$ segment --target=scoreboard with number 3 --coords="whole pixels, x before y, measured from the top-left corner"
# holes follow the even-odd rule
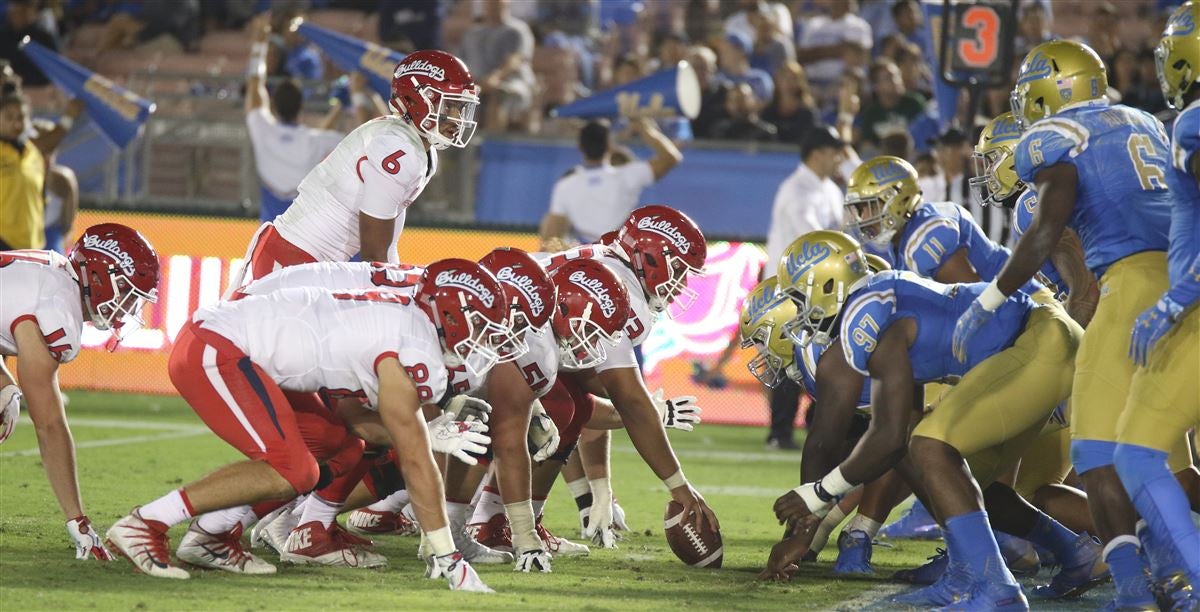
[[[961,85],[985,86],[1005,84],[1009,79],[1015,38],[1015,0],[979,0],[972,2],[954,2],[946,0],[944,4],[944,19],[941,30],[940,57],[944,80]]]

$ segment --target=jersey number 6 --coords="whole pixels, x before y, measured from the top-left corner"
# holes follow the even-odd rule
[[[381,165],[382,169],[389,174],[393,175],[398,174],[401,168],[398,160],[406,154],[403,150],[398,150],[382,160]]]

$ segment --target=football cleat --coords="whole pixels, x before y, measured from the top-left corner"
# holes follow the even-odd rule
[[[346,529],[352,533],[365,536],[388,535],[409,536],[420,534],[417,525],[411,521],[401,512],[378,511],[367,508],[362,508],[352,512],[346,522]]]
[[[1111,578],[1107,567],[1102,560],[1102,546],[1099,541],[1086,533],[1082,533],[1077,539],[1069,557],[1065,559],[1061,570],[1052,579],[1050,584],[1035,587],[1030,595],[1035,599],[1051,600],[1056,599],[1072,599],[1077,598],[1096,586],[1105,582]]]
[[[214,534],[204,531],[194,520],[180,541],[176,554],[179,560],[196,567],[220,570],[249,575],[274,574],[277,570],[275,566],[255,556],[244,549],[241,542],[244,527],[239,523],[231,531],[219,534]]]
[[[171,564],[169,551],[168,526],[157,521],[143,519],[135,507],[132,513],[114,523],[106,533],[106,543],[109,548],[130,561],[138,571],[151,576],[178,579],[187,579],[191,576],[187,571]]]
[[[551,573],[551,554],[546,551],[537,549],[520,552],[517,556],[513,572],[536,573]]]
[[[893,602],[911,606],[926,608],[946,606],[966,598],[974,584],[966,565],[951,562],[938,580],[931,585],[894,597]]]
[[[853,575],[873,575],[874,571],[871,564],[872,546],[872,541],[866,532],[859,530],[851,531],[843,530],[839,536],[837,542],[839,550],[839,554],[832,570],[834,574]]]
[[[916,500],[905,512],[901,518],[881,529],[879,535],[886,538],[901,539],[937,539],[941,537],[941,530],[934,519],[920,501]]]
[[[1019,584],[1004,584],[987,581],[976,581],[964,596],[939,609],[947,611],[1013,612],[1029,610],[1029,604]]]
[[[291,531],[299,521],[299,516],[291,516],[293,511],[302,498],[297,498],[264,516],[252,527],[250,535],[250,547],[260,549],[265,548],[278,554],[284,550],[284,546]]]
[[[555,535],[550,532],[543,525],[539,516],[536,523],[536,531],[547,551],[554,557],[561,557],[587,556],[591,553],[588,546],[570,541]]]
[[[465,529],[464,520],[451,520],[450,527],[455,546],[465,559],[475,564],[505,564],[513,562],[514,558],[512,553],[492,549],[476,541]]]
[[[493,515],[487,522],[468,526],[469,531],[477,542],[493,550],[504,552],[513,552],[510,526],[504,512]]]
[[[946,570],[949,563],[949,557],[945,548],[938,548],[933,556],[929,557],[926,563],[916,568],[896,571],[891,578],[898,581],[922,585],[931,585],[938,581]]]
[[[1010,572],[1017,578],[1028,578],[1036,576],[1041,566],[1040,558],[1033,544],[1027,540],[1010,535],[1003,532],[995,531],[994,534],[1003,559]]]
[[[1175,612],[1194,612],[1200,610],[1200,590],[1197,586],[1200,582],[1195,578],[1190,579],[1184,572],[1176,572],[1165,578],[1156,582],[1152,588],[1158,602],[1160,609]]]
[[[625,512],[614,497],[612,506],[613,510],[613,522],[614,528],[618,531],[630,531],[630,529],[626,523],[625,516],[626,518]]]
[[[431,555],[426,559],[427,568],[426,577],[432,579],[443,577],[447,578],[451,591],[457,591],[491,593],[496,592],[485,584],[461,553],[457,552],[439,557]]]
[[[338,529],[327,528],[317,521],[312,521],[299,526],[289,535],[281,555],[282,561],[303,565],[316,565],[359,568],[379,568],[387,565],[387,560],[384,556],[369,550],[364,546],[352,544],[344,539],[345,532]]]

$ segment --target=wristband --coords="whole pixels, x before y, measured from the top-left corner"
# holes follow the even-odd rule
[[[998,308],[1006,301],[1007,296],[1000,291],[997,285],[997,280],[990,282],[977,300],[982,308],[990,313]]]
[[[360,92],[353,92],[350,96],[351,107],[357,109],[370,107],[370,99],[367,94]]]
[[[456,550],[449,526],[445,526],[439,529],[425,533],[427,539],[429,544],[429,550],[432,552],[433,556],[440,557],[451,554]]]
[[[251,47],[247,71],[247,75],[250,77],[264,78],[266,73],[266,60],[268,48],[266,42],[255,42]]]
[[[816,516],[823,518],[827,515],[832,508],[836,507],[835,501],[822,499],[816,491],[815,483],[797,487],[792,490],[803,500],[810,513]]]
[[[667,488],[671,490],[687,485],[688,483],[681,469],[664,479],[662,481]]]
[[[525,551],[541,549],[542,545],[536,533],[536,522],[531,500],[527,500],[504,505],[505,511],[510,521],[512,542],[515,554]]]
[[[71,130],[74,124],[74,117],[64,114],[58,118],[57,122],[58,126],[67,131]]]
[[[856,486],[847,481],[843,475],[839,466],[833,470],[817,482],[817,488],[822,489],[836,499],[841,499],[851,491]]]

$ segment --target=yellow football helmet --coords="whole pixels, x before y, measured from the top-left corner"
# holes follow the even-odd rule
[[[1015,203],[1015,196],[1023,190],[1025,185],[1017,176],[1014,164],[1014,152],[1021,135],[1021,128],[1011,112],[1006,112],[991,120],[983,129],[973,154],[974,176],[968,180],[973,198],[984,205],[997,206],[1005,204],[1007,199],[1010,205]]]
[[[1011,94],[1011,109],[1016,120],[1024,128],[1038,120],[1057,113],[1066,106],[1092,100],[1102,99],[1106,94],[1108,83],[1105,65],[1096,52],[1085,44],[1067,40],[1054,40],[1037,45],[1029,52],[1020,66],[1016,85]]]
[[[794,362],[793,343],[784,333],[785,325],[796,317],[796,306],[788,299],[779,294],[775,276],[759,282],[751,291],[742,306],[739,327],[742,348],[754,347],[758,353],[747,365],[750,372],[767,387],[773,388],[781,382],[786,369]]]
[[[865,253],[865,258],[867,267],[870,272],[874,273],[892,269],[890,264],[881,256],[870,253]]]
[[[1168,105],[1173,109],[1182,110],[1185,106],[1184,97],[1191,87],[1200,82],[1200,30],[1196,27],[1200,19],[1200,3],[1189,0],[1182,5],[1173,13],[1155,50],[1155,57],[1158,78],[1163,95]]]
[[[793,301],[798,309],[796,317],[787,323],[783,332],[802,348],[812,341],[825,346],[831,341],[837,316],[848,295],[869,276],[866,259],[859,243],[852,237],[842,232],[823,230],[807,233],[789,245],[781,257],[778,270],[778,290]]]
[[[893,236],[903,228],[909,218],[922,201],[916,170],[905,160],[892,156],[879,156],[864,162],[854,170],[848,181],[845,199],[845,225],[847,231],[861,240],[882,248],[887,247]]]

